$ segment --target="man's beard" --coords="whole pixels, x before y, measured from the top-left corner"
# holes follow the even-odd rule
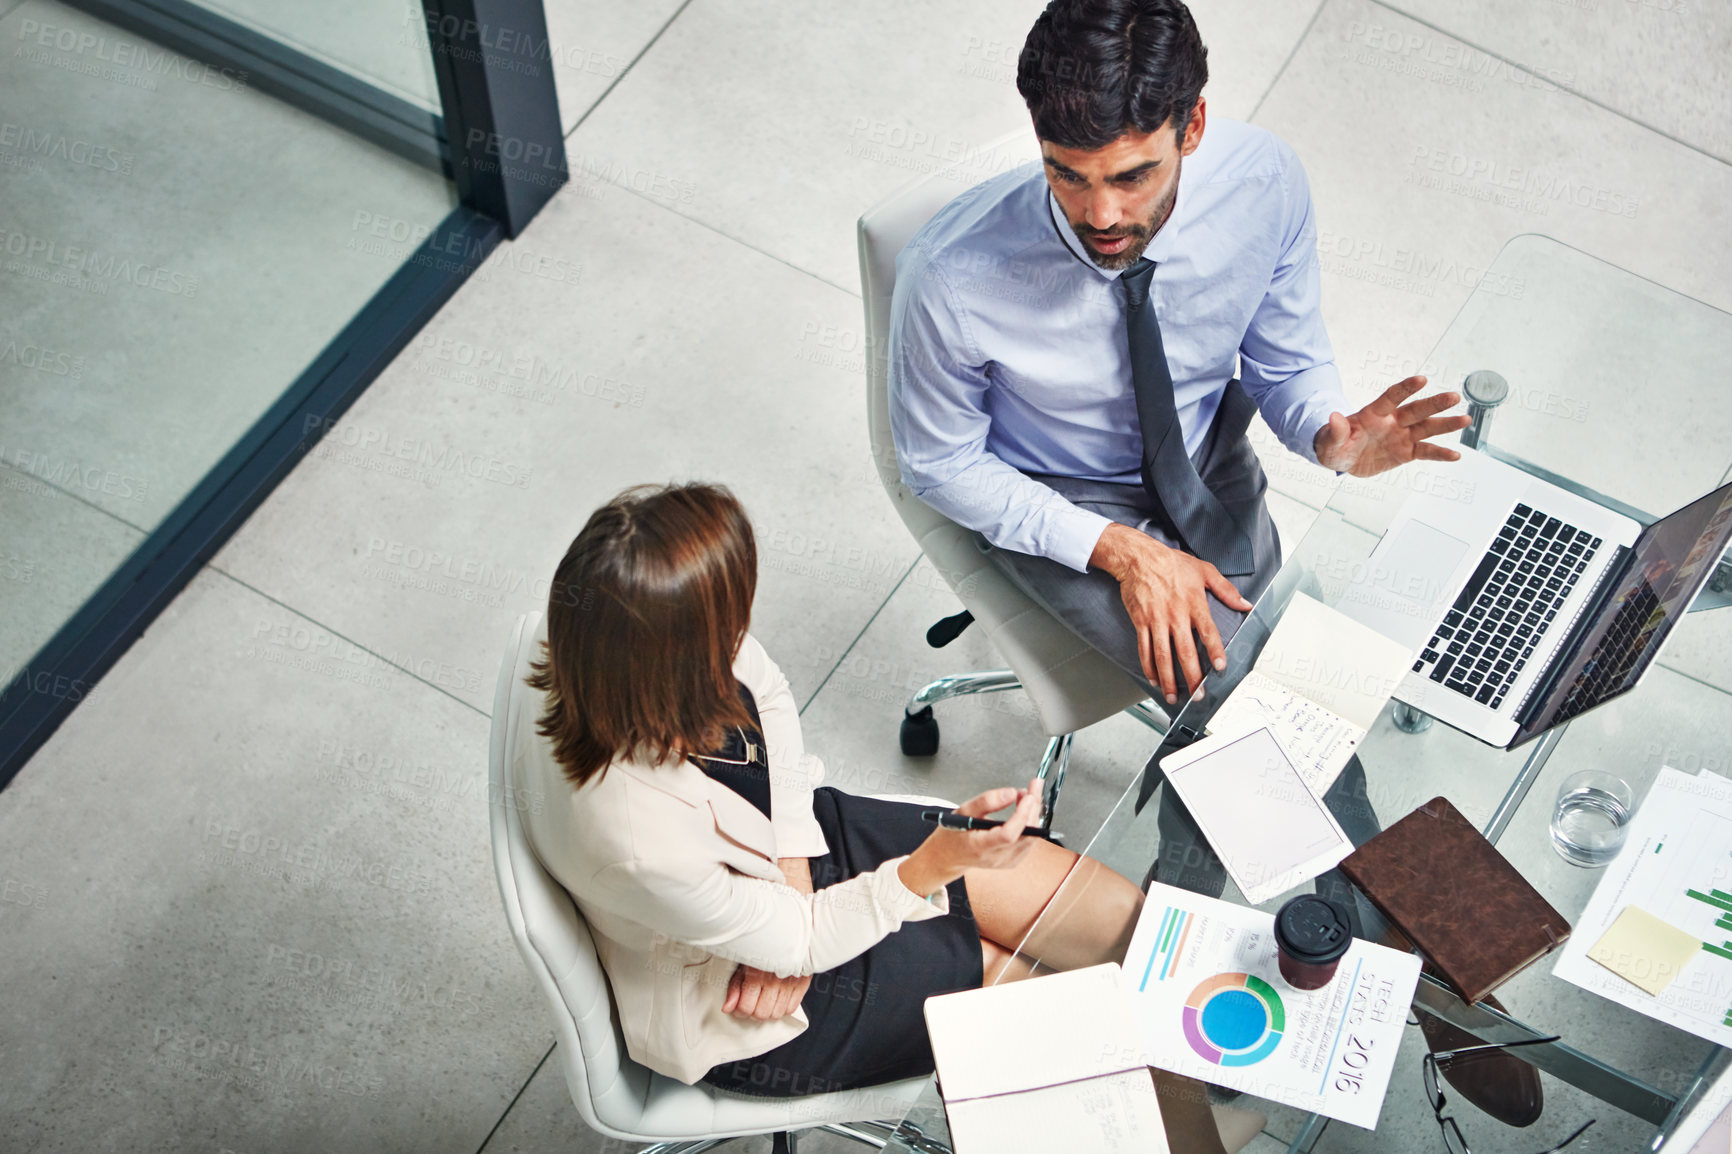
[[[1073,230],[1082,241],[1094,263],[1100,268],[1112,271],[1125,269],[1139,260],[1148,245],[1170,216],[1175,204],[1182,160],[1175,164],[1175,176],[1167,193],[1155,207],[1148,220],[1138,224],[1123,223],[1110,230],[1103,231],[1090,228],[1086,223],[1070,222]],[[1110,240],[1128,235],[1133,238],[1123,251],[1111,255],[1098,252],[1088,242],[1092,239]]]

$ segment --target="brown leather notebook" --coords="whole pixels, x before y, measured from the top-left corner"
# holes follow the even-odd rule
[[[1340,869],[1470,1003],[1479,1000],[1521,970],[1562,944],[1569,935],[1571,926],[1444,797],[1434,798],[1361,846],[1341,862]]]

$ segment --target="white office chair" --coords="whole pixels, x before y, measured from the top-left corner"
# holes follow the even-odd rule
[[[734,1096],[703,1084],[689,1086],[650,1070],[628,1058],[607,982],[586,924],[567,891],[542,867],[527,839],[517,801],[524,796],[511,781],[509,758],[519,725],[534,725],[541,705],[525,682],[534,659],[539,612],[519,618],[501,664],[492,717],[489,768],[491,842],[496,874],[511,933],[534,980],[548,1000],[568,1089],[584,1121],[594,1130],[614,1138],[652,1143],[641,1154],[695,1154],[739,1137],[771,1133],[777,1154],[794,1151],[794,1133],[819,1128],[880,1149],[929,1082],[924,1076],[856,1091],[777,1099]],[[861,1120],[862,1112],[891,1121]],[[921,1148],[943,1149],[934,1141]]]
[[[931,755],[938,748],[938,729],[931,704],[955,696],[1026,689],[1049,740],[1037,772],[1044,785],[1049,823],[1065,776],[1073,733],[1123,710],[1164,735],[1169,719],[1147,700],[1147,689],[1025,595],[978,550],[971,532],[920,501],[902,484],[890,426],[887,371],[890,312],[897,255],[937,210],[978,181],[980,174],[942,171],[915,180],[860,217],[857,230],[868,344],[867,412],[873,455],[881,480],[903,521],[967,612],[938,623],[927,634],[930,645],[943,646],[972,621],[979,621],[1011,669],[963,673],[933,681],[911,696],[901,726],[901,749],[909,756]],[[1040,158],[1033,131],[1025,129],[990,145],[983,154],[1017,163]]]

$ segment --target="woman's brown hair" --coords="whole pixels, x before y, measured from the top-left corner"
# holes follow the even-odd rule
[[[724,486],[705,484],[631,487],[594,512],[570,546],[556,572],[548,604],[545,654],[526,683],[547,695],[547,707],[537,731],[554,743],[554,755],[573,785],[583,785],[620,756],[659,762],[678,751],[696,752],[719,747],[729,727],[750,725],[731,667],[748,626],[757,572],[755,540],[743,508]]]

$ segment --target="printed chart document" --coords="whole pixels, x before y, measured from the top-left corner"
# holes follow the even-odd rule
[[[1145,1060],[1148,1064],[1370,1129],[1375,1128],[1420,972],[1419,957],[1355,939],[1329,984],[1311,992],[1294,989],[1279,975],[1272,915],[1157,883],[1151,886],[1121,974],[1135,1001]]]
[[[1200,740],[1163,758],[1160,764],[1170,786],[1178,793],[1232,879],[1250,904],[1260,904],[1335,866],[1353,850],[1353,844],[1268,728],[1259,728],[1240,736],[1220,735]]]
[[[1411,650],[1302,593],[1295,593],[1251,670],[1218,709],[1208,725],[1209,734],[1230,736],[1265,727],[1271,729],[1311,789],[1320,797],[1330,788],[1415,659]]]
[[[1732,1046],[1732,783],[1713,775],[1692,776],[1667,766],[1661,770],[1631,823],[1624,848],[1606,869],[1555,966],[1555,975],[1618,1003],[1722,1046]],[[1676,969],[1663,982],[1647,981],[1660,992],[1653,995],[1606,963],[1606,948],[1597,961],[1592,952],[1605,939],[1615,944],[1608,949],[1615,955],[1629,931],[1612,932],[1632,906],[1655,921],[1694,938],[1699,947],[1682,956],[1654,944],[1622,947],[1624,968],[1640,967],[1644,959]],[[1651,931],[1637,943],[1653,941]]]

